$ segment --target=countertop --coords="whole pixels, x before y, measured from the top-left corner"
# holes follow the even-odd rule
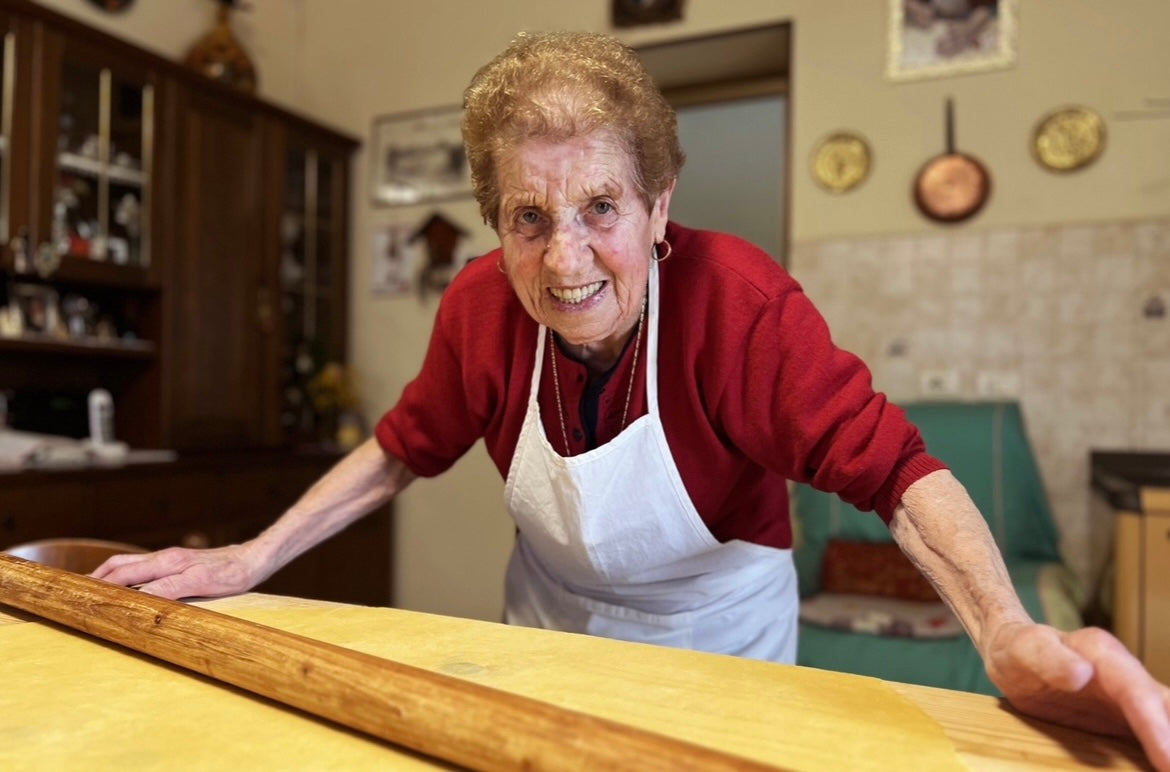
[[[1138,512],[1142,511],[1141,489],[1146,488],[1161,488],[1170,489],[1170,453],[1149,451],[1094,451],[1090,452],[1091,481],[1094,488],[1101,493],[1115,510]]]

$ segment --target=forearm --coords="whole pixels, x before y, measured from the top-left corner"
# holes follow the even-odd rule
[[[1031,621],[1013,587],[1004,562],[985,521],[964,488],[948,470],[929,474],[914,483],[906,490],[890,524],[892,534],[903,551],[933,584],[964,626],[979,651],[986,654],[993,630],[1006,623]]]
[[[273,524],[247,545],[253,555],[260,573],[266,577],[315,545],[323,541],[390,500],[413,480],[414,476],[401,461],[385,453],[372,437],[344,458],[315,484]]]

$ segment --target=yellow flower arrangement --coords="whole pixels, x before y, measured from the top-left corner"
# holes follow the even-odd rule
[[[336,362],[328,362],[322,366],[309,382],[308,389],[314,408],[318,415],[335,414],[343,410],[356,408],[357,401],[348,369]]]
[[[336,443],[344,450],[351,449],[361,442],[364,433],[357,410],[358,404],[349,371],[339,363],[331,361],[324,364],[308,383],[308,391],[318,423],[318,430],[330,442]]]

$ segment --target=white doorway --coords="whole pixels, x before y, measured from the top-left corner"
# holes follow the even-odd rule
[[[782,263],[785,254],[784,211],[785,150],[786,100],[778,95],[684,107],[677,110],[681,145],[688,156],[671,203],[671,218],[689,227],[718,230],[738,235],[763,248]]]
[[[671,206],[671,218],[688,227],[718,230],[738,235],[761,247],[784,265],[787,261],[787,235],[789,175],[789,60],[791,25],[786,23],[645,47],[638,52],[678,114],[680,142],[687,157]]]

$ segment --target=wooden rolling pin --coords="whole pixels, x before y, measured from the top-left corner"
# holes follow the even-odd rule
[[[763,764],[471,682],[329,644],[245,620],[0,554],[0,602],[434,757],[474,769],[686,770],[741,770],[774,769]]]

